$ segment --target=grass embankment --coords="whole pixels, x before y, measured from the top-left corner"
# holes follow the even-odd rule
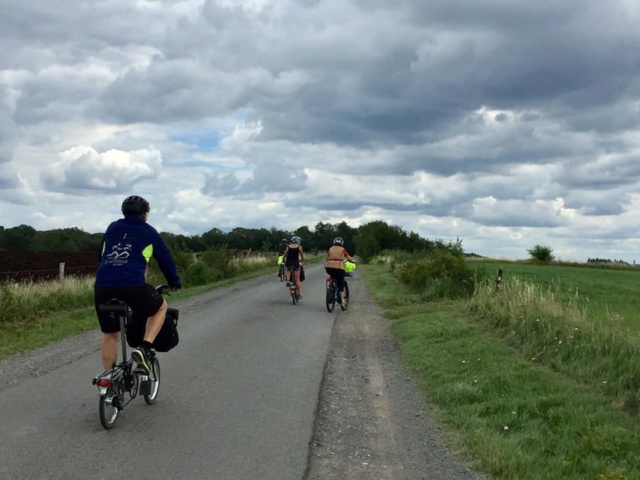
[[[7,282],[0,285],[0,360],[27,350],[32,349],[75,334],[98,329],[93,302],[93,290],[94,276],[79,278],[68,277],[63,284],[56,282],[23,282],[19,283]],[[270,273],[277,274],[276,255],[265,255],[230,260],[224,264],[224,268],[220,269],[220,262],[189,263],[182,268],[183,289],[178,292],[171,293],[170,302],[191,297],[211,290]],[[157,285],[165,282],[160,274],[152,269],[148,279],[149,283]],[[306,263],[310,264],[323,260],[309,255]]]
[[[402,344],[404,357],[421,382],[428,403],[433,406],[436,417],[449,433],[449,440],[474,469],[496,479],[540,480],[545,479],[640,479],[640,424],[638,420],[639,342],[640,321],[626,316],[626,295],[640,279],[637,272],[625,272],[609,281],[615,271],[577,268],[569,271],[551,266],[505,265],[501,291],[497,294],[494,281],[481,282],[469,298],[433,300],[418,290],[408,288],[396,276],[399,269],[380,264],[359,267],[369,289],[392,322],[392,330]],[[522,278],[514,275],[516,268],[521,269]],[[497,270],[489,263],[491,276]],[[592,294],[583,298],[581,292]]]

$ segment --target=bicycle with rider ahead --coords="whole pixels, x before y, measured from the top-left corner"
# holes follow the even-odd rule
[[[278,248],[278,258],[277,262],[279,266],[278,277],[281,281],[286,281],[287,276],[286,271],[286,267],[284,259],[284,253],[289,243],[289,239],[282,239],[282,240]]]
[[[168,248],[156,229],[147,223],[150,210],[149,202],[140,196],[129,196],[122,202],[121,210],[124,217],[111,223],[105,232],[101,241],[100,263],[97,270],[94,291],[95,308],[103,337],[101,349],[103,367],[105,372],[111,370],[118,360],[118,344],[121,334],[120,318],[116,315],[106,313],[101,305],[112,303],[114,298],[127,305],[133,313],[134,318],[139,318],[144,324],[144,331],[139,344],[131,351],[131,356],[140,371],[147,375],[153,375],[153,344],[165,321],[168,306],[161,292],[146,282],[146,273],[149,260],[154,257],[170,288],[176,292],[182,287],[173,258]]]
[[[297,293],[297,299],[303,299],[301,287],[302,283],[301,276],[302,265],[304,261],[304,252],[301,243],[301,238],[298,236],[293,236],[290,243],[286,247],[283,254],[287,275],[287,287],[289,288],[295,286]]]
[[[336,304],[340,304],[338,285],[336,279],[329,276],[326,280],[326,307],[329,313],[333,312]],[[344,297],[344,307],[341,306],[343,311],[348,309],[350,297],[349,285],[345,277],[351,277],[351,272],[356,268],[356,264],[351,262],[345,261]]]
[[[345,260],[355,264],[354,260],[349,254],[344,246],[344,239],[341,237],[337,237],[333,239],[333,244],[326,252],[325,270],[330,277],[335,281],[337,288],[339,302],[342,310],[346,310],[347,304],[345,293]]]

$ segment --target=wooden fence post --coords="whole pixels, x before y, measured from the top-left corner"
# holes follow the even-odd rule
[[[59,264],[59,281],[62,285],[64,282],[64,273],[65,263],[63,262]]]
[[[496,292],[500,291],[500,290],[502,279],[503,272],[501,268],[500,270],[499,268],[496,281]]]

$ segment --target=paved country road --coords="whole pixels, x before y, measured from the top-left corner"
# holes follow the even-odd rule
[[[452,459],[431,423],[419,390],[399,360],[397,347],[388,333],[388,321],[383,318],[357,276],[350,281],[353,301],[348,311],[329,314],[324,305],[324,272],[320,265],[309,266],[301,303],[292,305],[286,289],[273,274],[171,304],[179,308],[181,341],[174,351],[160,355],[163,379],[157,405],[149,406],[138,398],[126,407],[113,430],[105,431],[99,423],[97,390],[90,381],[100,369],[100,332],[91,332],[0,362],[0,479],[112,479],[117,478],[160,479],[274,480],[349,479],[441,479],[464,480],[477,478],[465,466]]]

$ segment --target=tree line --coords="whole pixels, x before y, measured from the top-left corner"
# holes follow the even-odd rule
[[[214,249],[249,250],[256,252],[275,252],[282,239],[289,239],[295,235],[301,237],[305,251],[312,252],[324,251],[330,247],[334,238],[340,235],[345,241],[345,246],[352,255],[357,255],[365,261],[384,250],[400,250],[409,252],[430,251],[450,248],[450,245],[441,240],[430,240],[422,237],[414,232],[407,232],[397,225],[390,225],[383,221],[376,220],[355,228],[344,222],[334,224],[319,222],[312,229],[305,225],[292,231],[275,228],[246,228],[238,227],[226,232],[216,227],[200,235],[186,235],[163,232],[159,233],[173,252],[191,252],[196,253]],[[7,229],[0,225],[0,251],[99,251],[102,233],[88,233],[76,227],[39,231],[28,225],[21,225]]]

